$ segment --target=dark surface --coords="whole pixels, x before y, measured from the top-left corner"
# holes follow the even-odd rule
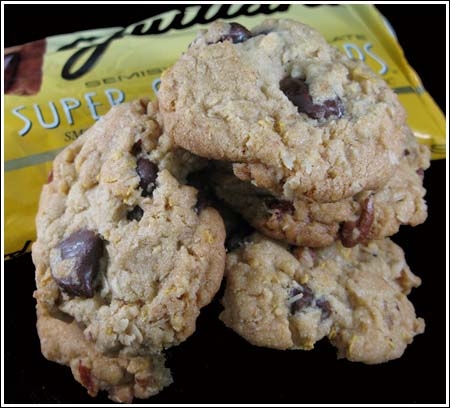
[[[426,333],[417,337],[401,359],[377,366],[369,366],[336,359],[334,349],[325,341],[320,342],[313,351],[279,351],[254,347],[226,328],[217,318],[221,308],[217,299],[203,311],[198,321],[196,333],[183,344],[168,351],[167,364],[172,370],[175,383],[149,401],[156,403],[445,403],[445,290],[446,286],[445,269],[445,161],[434,161],[425,175],[429,216],[426,224],[413,228],[403,227],[393,240],[404,248],[410,268],[423,279],[423,284],[409,296],[416,307],[417,314],[426,320]],[[5,403],[109,403],[104,393],[92,400],[80,385],[73,380],[70,369],[45,360],[39,350],[39,343],[35,328],[34,273],[31,258],[29,254],[5,263]],[[108,5],[108,12],[103,8],[90,6],[88,10],[78,6],[66,7],[21,5],[17,6],[5,5],[5,45],[10,46],[54,34],[90,28],[126,25],[157,13],[171,6],[130,6],[124,11]],[[445,6],[396,6],[384,5],[379,7],[395,29],[407,57],[422,79],[424,84],[441,108],[445,110]]]

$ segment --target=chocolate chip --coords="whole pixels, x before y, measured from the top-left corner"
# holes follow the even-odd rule
[[[268,199],[265,203],[268,209],[269,209],[275,212],[292,214],[295,212],[295,208],[292,202],[286,201],[287,200]]]
[[[374,220],[374,212],[373,195],[371,195],[365,199],[362,205],[359,219],[355,222],[351,221],[346,222],[343,224],[340,232],[342,244],[346,247],[350,248],[353,247],[359,243],[365,242],[369,233]],[[354,237],[354,231],[356,228],[359,232],[357,236],[358,237]]]
[[[139,140],[133,144],[131,151],[131,154],[136,157],[140,152],[141,154],[142,148],[142,141],[141,139]]]
[[[67,276],[63,277],[53,276],[58,285],[66,292],[71,295],[87,297],[89,298],[94,296],[94,292],[93,283],[99,269],[100,259],[104,251],[104,243],[100,236],[94,232],[89,230],[81,230],[72,234],[61,242],[58,246],[61,252],[61,259],[64,260],[74,258],[75,262],[73,268]]]
[[[223,42],[224,41],[232,41],[232,43],[240,43],[245,41],[252,37],[252,33],[245,27],[242,25],[238,23],[233,22],[229,24],[231,25],[230,31],[226,34],[221,36],[221,37],[219,41]]]
[[[322,298],[316,300],[316,306],[321,309],[321,320],[324,320],[330,317],[331,315],[331,308],[330,303],[326,300]]]
[[[137,159],[137,164],[136,171],[140,178],[139,186],[143,189],[142,196],[146,197],[150,196],[154,189],[158,171],[158,167],[154,163],[149,160],[144,158]]]
[[[404,156],[409,156],[410,155],[410,151],[407,149],[405,149],[404,152]]]
[[[17,70],[19,66],[20,62],[20,53],[12,53],[4,56],[4,89],[5,93],[9,91],[16,79]]]
[[[140,221],[144,213],[143,209],[141,207],[137,206],[135,206],[132,210],[127,212],[127,219],[131,221],[132,220]]]
[[[290,296],[291,298],[300,294],[303,294],[300,298],[291,303],[290,310],[291,314],[294,314],[300,311],[309,306],[311,306],[314,300],[314,296],[312,291],[306,284],[300,287],[296,287],[291,290]]]
[[[424,169],[422,168],[420,168],[416,170],[416,172],[419,176],[424,177]]]
[[[344,105],[339,97],[324,101],[323,104],[314,104],[311,95],[310,96],[308,85],[302,80],[298,78],[286,77],[280,83],[280,88],[287,97],[297,108],[299,113],[306,113],[310,118],[317,119],[326,119],[329,117],[334,115],[340,118],[344,115]]]

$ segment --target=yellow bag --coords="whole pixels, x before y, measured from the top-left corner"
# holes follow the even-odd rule
[[[251,28],[267,18],[291,18],[307,24],[319,30],[329,42],[353,58],[362,59],[395,90],[409,114],[408,122],[419,141],[431,147],[433,159],[445,158],[445,118],[421,83],[420,79],[405,59],[401,48],[380,13],[372,5],[349,5],[313,7],[298,5],[217,5],[191,6],[184,12],[174,10],[125,27],[91,30],[56,36],[5,50],[5,93],[4,102],[5,124],[5,257],[17,256],[29,250],[35,235],[35,218],[41,187],[46,182],[53,158],[69,143],[74,140],[114,105],[143,96],[155,97],[162,71],[173,63],[188,46],[199,30],[218,17],[236,21]]]

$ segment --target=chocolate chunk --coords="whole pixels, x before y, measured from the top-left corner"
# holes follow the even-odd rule
[[[292,214],[295,212],[295,208],[292,202],[286,201],[287,200],[267,199],[265,203],[268,209],[275,211],[273,212],[284,213]]]
[[[221,42],[226,41],[232,41],[232,43],[240,43],[245,41],[252,37],[252,33],[246,28],[242,25],[238,23],[233,22],[229,24],[231,26],[230,30],[227,35],[222,35],[220,39]]]
[[[312,291],[306,284],[300,287],[296,287],[291,290],[290,296],[291,298],[300,294],[303,296],[291,303],[290,311],[292,315],[301,311],[305,308],[312,305],[314,300],[314,296]]]
[[[404,156],[409,156],[410,155],[410,151],[407,149],[405,149],[404,152]]]
[[[15,80],[17,75],[17,71],[20,63],[20,53],[12,53],[4,56],[4,92],[7,93],[11,88]]]
[[[127,212],[127,219],[131,221],[132,220],[140,221],[144,213],[143,209],[139,206],[135,206],[132,210]]]
[[[344,105],[339,97],[324,101],[323,104],[314,104],[311,95],[310,95],[308,86],[302,79],[287,77],[280,82],[280,88],[287,97],[297,108],[299,113],[306,113],[310,118],[317,119],[326,119],[329,117],[334,115],[340,118],[344,115]]]
[[[330,317],[331,315],[331,308],[330,303],[326,300],[322,298],[316,300],[316,306],[321,309],[321,320],[324,320]]]
[[[141,139],[139,140],[133,144],[131,151],[131,154],[136,157],[140,152],[141,154],[142,148],[142,141]]]
[[[75,260],[73,267],[68,276],[60,277],[53,275],[55,280],[61,288],[70,295],[87,297],[89,298],[94,296],[94,292],[93,283],[99,269],[100,259],[104,251],[104,243],[100,236],[94,232],[89,230],[81,230],[72,234],[67,238],[62,241],[59,245],[62,260],[74,258]]]
[[[143,189],[142,196],[146,197],[150,196],[154,189],[158,171],[158,167],[154,163],[149,160],[144,158],[137,159],[137,164],[136,171],[140,178],[139,186]]]

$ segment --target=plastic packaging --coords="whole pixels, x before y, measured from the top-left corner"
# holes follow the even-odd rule
[[[190,6],[183,12],[175,10],[123,27],[93,30],[55,36],[5,50],[4,92],[5,136],[5,257],[17,256],[29,250],[35,237],[35,219],[41,187],[46,183],[52,160],[65,146],[74,140],[114,105],[143,96],[155,97],[161,73],[176,60],[194,38],[198,30],[218,18],[236,21],[250,28],[267,18],[289,18],[298,20],[319,30],[329,42],[353,58],[362,59],[394,89],[408,112],[408,123],[421,143],[429,145],[434,159],[445,158],[445,118],[431,97],[422,86],[420,79],[407,62],[392,30],[380,13],[371,5],[308,6],[296,5],[216,5]]]

